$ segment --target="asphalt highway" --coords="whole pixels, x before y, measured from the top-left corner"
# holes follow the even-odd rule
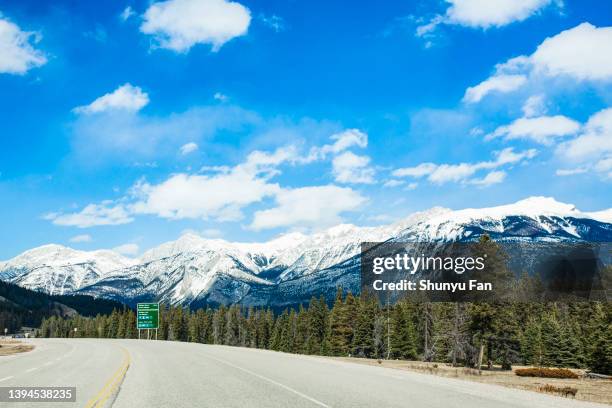
[[[47,339],[30,339],[36,348],[31,352],[0,358],[0,387],[76,386],[76,402],[0,403],[2,407],[28,408],[57,407],[177,408],[186,407],[286,408],[317,407],[383,408],[392,407],[437,408],[540,408],[603,407],[607,406],[543,394],[423,374],[338,361],[324,358],[233,347],[147,340]]]

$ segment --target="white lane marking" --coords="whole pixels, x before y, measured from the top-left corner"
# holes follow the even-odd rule
[[[8,377],[1,378],[0,381],[1,382],[8,380],[12,378],[14,378],[14,376],[6,376]]]
[[[32,368],[31,368],[25,371],[26,373],[31,372],[38,369],[40,367],[34,367]]]
[[[207,357],[229,366],[247,373],[278,386],[318,405],[327,408],[331,408],[330,406],[314,398],[304,394],[288,386],[271,379],[262,375],[256,373],[247,369],[233,364],[227,361],[223,360],[210,356],[205,356]]]

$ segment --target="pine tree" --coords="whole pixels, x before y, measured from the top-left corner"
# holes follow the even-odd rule
[[[539,366],[542,364],[543,352],[541,326],[538,320],[532,318],[527,321],[525,329],[521,337],[521,356],[523,364]]]
[[[371,357],[375,355],[374,332],[374,324],[378,309],[378,305],[375,299],[363,295],[358,303],[358,311],[355,324],[355,330],[352,345],[353,355],[360,357]]]
[[[343,300],[343,293],[341,288],[338,288],[335,302],[330,313],[330,322],[329,351],[331,355],[340,356],[345,356],[349,354],[352,334],[352,331],[349,320],[350,316],[347,306]]]
[[[415,359],[417,354],[416,345],[416,335],[411,316],[408,316],[404,307],[400,303],[393,308],[392,316],[391,331],[391,355],[393,358],[404,359]]]
[[[562,337],[561,328],[556,318],[553,313],[547,313],[543,318],[541,327],[543,352],[542,357],[542,364],[545,366],[552,366],[557,367],[561,366],[561,352],[559,346],[562,341]]]

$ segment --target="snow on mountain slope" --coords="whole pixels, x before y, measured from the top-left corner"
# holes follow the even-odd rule
[[[101,250],[89,252],[76,250],[59,245],[51,244],[32,249],[0,265],[0,279],[9,281],[30,289],[42,290],[50,294],[60,294],[69,293],[96,281],[113,270],[123,269],[132,265],[136,262],[110,250]]]
[[[206,239],[194,234],[185,234],[175,241],[165,243],[144,253],[139,260],[125,258],[111,251],[82,252],[57,245],[48,245],[30,250],[0,265],[0,278],[33,289],[54,293],[85,293],[117,300],[132,302],[136,299],[155,299],[174,304],[191,304],[201,302],[231,303],[246,300],[259,304],[269,304],[281,299],[285,304],[324,290],[321,285],[329,286],[354,284],[358,267],[357,263],[362,242],[399,241],[462,241],[476,239],[485,232],[496,239],[585,240],[612,241],[612,209],[584,214],[570,204],[561,203],[547,197],[532,197],[513,204],[489,208],[453,210],[438,207],[414,214],[393,224],[376,227],[362,227],[344,224],[308,236],[300,233],[290,233],[264,243],[235,243],[217,239]]]
[[[451,241],[468,239],[475,229],[479,228],[492,234],[512,236],[516,235],[537,237],[539,233],[555,234],[562,238],[572,237],[578,239],[583,238],[574,220],[589,219],[605,223],[609,223],[610,210],[591,213],[580,212],[574,205],[562,203],[548,197],[531,197],[512,204],[488,208],[440,211],[437,215],[408,227],[398,238],[410,240],[435,241]],[[516,226],[522,227],[525,231],[521,234],[517,234]]]

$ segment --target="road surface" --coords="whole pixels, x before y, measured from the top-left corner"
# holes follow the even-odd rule
[[[32,352],[0,358],[0,386],[75,386],[77,390],[77,403],[0,403],[1,407],[81,407],[152,408],[211,407],[260,408],[371,407],[375,408],[402,407],[429,408],[540,408],[603,407],[607,406],[542,394],[423,374],[307,356],[294,355],[270,351],[176,342],[136,340],[63,339],[31,339],[36,348]]]

